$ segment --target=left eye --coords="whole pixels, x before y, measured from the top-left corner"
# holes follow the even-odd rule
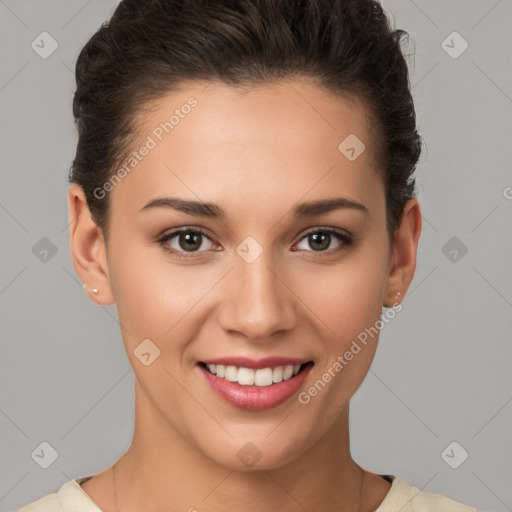
[[[329,248],[334,237],[339,242],[339,246],[333,250],[341,250],[344,246],[348,246],[352,243],[352,239],[347,235],[331,229],[317,229],[306,234],[300,241],[306,240],[313,249],[314,252],[328,252],[325,250]]]

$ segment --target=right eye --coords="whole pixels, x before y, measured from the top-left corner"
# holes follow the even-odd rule
[[[175,255],[180,258],[196,257],[196,253],[207,252],[199,249],[204,246],[205,239],[213,243],[203,230],[195,228],[182,228],[178,230],[175,230],[165,235],[158,240],[163,249],[170,253]],[[177,239],[172,243],[170,242],[174,239]]]

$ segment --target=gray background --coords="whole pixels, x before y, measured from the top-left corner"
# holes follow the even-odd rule
[[[399,475],[423,490],[447,495],[489,511],[512,511],[512,388],[511,384],[512,274],[512,170],[512,87],[511,0],[464,0],[438,1],[386,0],[383,4],[397,26],[412,34],[410,65],[419,126],[427,146],[416,174],[424,219],[416,274],[400,314],[382,330],[379,348],[370,373],[352,401],[351,419],[352,447],[355,460],[372,471]],[[111,14],[117,2],[100,0],[0,1],[1,32],[0,109],[1,180],[0,215],[2,229],[0,291],[2,345],[0,360],[0,424],[1,430],[0,511],[11,510],[59,488],[66,480],[99,472],[119,458],[129,446],[133,427],[133,375],[122,345],[115,306],[101,307],[86,299],[70,259],[67,223],[66,175],[74,154],[76,138],[71,109],[76,56],[89,37]],[[30,455],[46,440],[59,454],[49,469],[43,469]],[[57,50],[44,59],[30,45],[45,30],[58,42]],[[470,46],[458,57],[463,40],[449,35],[456,30]],[[461,465],[463,449],[470,455]],[[443,452],[455,440],[458,446]],[[52,48],[47,38],[43,50]]]

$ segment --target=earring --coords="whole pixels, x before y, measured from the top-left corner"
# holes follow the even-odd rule
[[[399,302],[399,298],[401,294],[401,292],[397,292],[394,297],[395,304],[394,302],[393,306],[386,306],[384,303],[384,307],[395,307]]]
[[[92,293],[97,294],[99,293],[99,290],[96,288],[91,289]],[[83,288],[86,292],[87,290],[86,283],[83,283]]]

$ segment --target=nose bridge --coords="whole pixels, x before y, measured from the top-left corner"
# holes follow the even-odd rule
[[[234,331],[238,331],[253,340],[263,340],[270,337],[276,331],[292,329],[295,324],[296,319],[293,296],[284,283],[285,279],[274,268],[271,250],[259,250],[260,254],[253,260],[246,256],[252,252],[253,258],[256,247],[250,245],[250,240],[249,245],[239,244],[238,254],[234,255],[234,268],[230,273],[228,295],[222,317],[223,329]],[[244,253],[243,249],[250,249]]]

